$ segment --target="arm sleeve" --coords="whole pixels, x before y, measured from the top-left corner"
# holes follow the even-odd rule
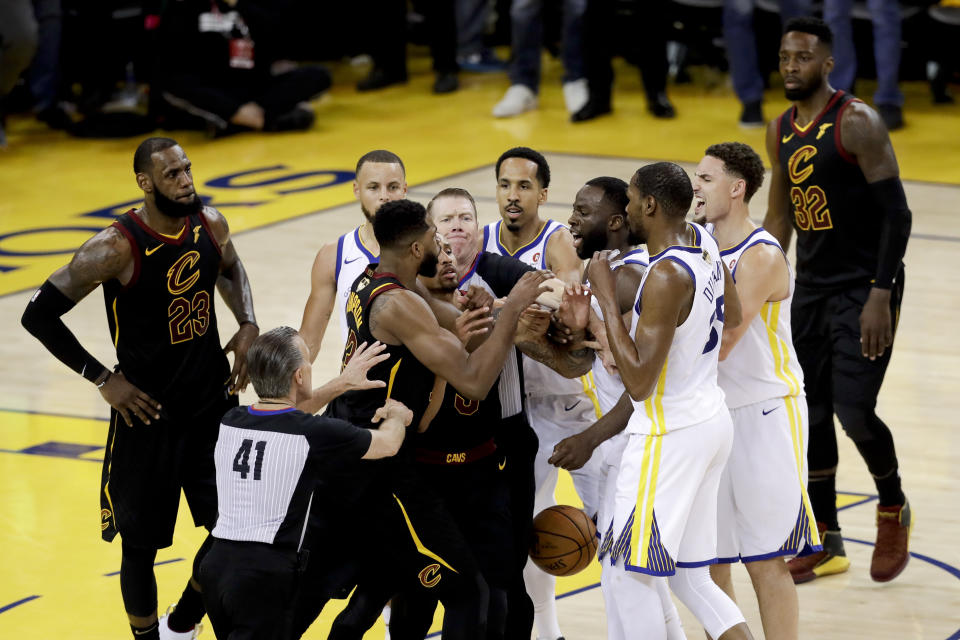
[[[515,258],[484,252],[481,256],[477,266],[477,271],[481,276],[491,287],[498,298],[508,295],[515,284],[526,272],[535,270],[534,268]]]
[[[91,382],[97,380],[107,369],[79,344],[78,340],[61,320],[61,316],[74,307],[76,303],[68,298],[47,279],[30,300],[20,320],[24,328],[35,337],[59,360]]]
[[[322,416],[311,416],[308,439],[312,448],[321,455],[334,456],[344,459],[360,459],[369,449],[372,439],[372,434],[370,430],[356,426],[344,420]]]
[[[882,216],[877,268],[874,287],[889,289],[900,268],[910,234],[912,223],[912,214],[908,207],[902,184],[898,176],[868,184],[869,189]]]

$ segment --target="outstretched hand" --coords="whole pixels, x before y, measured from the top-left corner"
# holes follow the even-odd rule
[[[259,328],[251,322],[243,322],[238,330],[224,348],[224,354],[234,352],[234,361],[228,385],[228,389],[231,394],[237,394],[245,390],[249,382],[246,354],[253,342],[259,334]]]
[[[586,329],[590,316],[590,304],[591,294],[590,289],[579,283],[566,286],[562,298],[561,303],[556,313],[557,320],[568,329],[572,331],[580,331]]]
[[[545,271],[528,271],[515,284],[507,297],[506,304],[516,306],[517,310],[521,311],[535,302],[540,294],[551,290],[550,287],[544,284],[553,274]]]
[[[356,390],[362,390],[385,387],[386,383],[382,380],[369,380],[367,377],[369,370],[377,364],[389,358],[389,354],[382,353],[387,346],[376,340],[371,346],[364,342],[360,344],[340,374],[340,380],[344,385],[345,391]]]

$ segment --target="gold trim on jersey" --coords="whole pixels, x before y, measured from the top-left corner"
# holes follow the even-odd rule
[[[498,236],[497,240],[501,247],[507,252],[510,257],[512,257],[534,244],[541,239],[541,236],[547,224],[546,220],[543,222],[532,240],[512,251],[509,250],[503,241],[502,236],[503,225],[501,220],[501,223],[498,227]]]
[[[115,349],[118,345],[119,333],[119,324],[117,308],[117,304],[118,298],[114,298],[112,305],[112,309],[114,317],[115,332],[114,337],[114,343]]]
[[[596,392],[596,385],[591,371],[580,377],[585,395],[589,398],[593,405],[596,416],[598,420],[602,418],[603,414]]]
[[[668,363],[668,359],[665,361],[654,392],[651,397],[647,398],[644,403],[647,416],[652,425],[652,435],[662,435],[666,434],[666,430],[664,412],[662,399],[664,390]]]
[[[798,396],[802,390],[799,382],[790,367],[790,356],[789,346],[777,333],[781,301],[765,303],[761,309],[761,317],[765,327],[774,363],[774,374],[788,386],[790,396]]]
[[[393,384],[403,358],[400,358],[391,369],[388,382],[387,392],[387,396],[388,400],[391,397]]]
[[[649,552],[653,522],[653,515],[657,481],[662,449],[663,436],[647,435],[645,439],[643,456],[641,466],[640,485],[637,492],[637,501],[634,513],[634,520],[630,537],[630,556],[627,560],[631,565],[643,568],[648,568]],[[636,518],[640,516],[640,523]]]
[[[106,474],[107,478],[103,486],[104,495],[110,508],[111,516],[114,521],[114,525],[116,528],[116,519],[114,506],[110,495],[109,488],[112,466],[113,451],[118,425],[118,412],[114,411],[112,417],[111,423],[112,431],[110,444],[107,453],[109,460]]]
[[[356,235],[357,239],[362,247],[371,255],[376,256],[379,252],[374,251],[364,242],[362,230],[366,227],[368,223],[364,223],[356,228],[357,232]]]
[[[439,556],[428,549],[422,544],[402,503],[394,493],[393,496],[399,506],[415,546],[419,553],[435,560],[455,573],[459,573],[455,569]]]
[[[182,235],[183,237],[184,232],[187,228],[187,224],[185,222],[184,225],[180,230],[180,231],[173,235],[169,234],[165,234],[155,230],[154,231],[159,235],[172,240],[178,240]]]

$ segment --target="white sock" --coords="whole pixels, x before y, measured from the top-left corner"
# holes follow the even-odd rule
[[[391,613],[391,607],[389,603],[382,609],[382,617],[384,621],[385,625],[385,640],[390,640],[390,636],[389,625]]]
[[[546,640],[555,640],[562,636],[558,622],[555,597],[556,577],[542,571],[532,561],[528,560],[523,573],[526,590],[533,603],[537,637]]]
[[[660,578],[637,572],[630,572],[615,566],[610,574],[611,590],[622,624],[625,640],[667,640],[667,633],[662,603],[656,583]]]
[[[711,579],[708,566],[692,568],[677,568],[675,575],[669,578],[670,589],[690,610],[712,638],[718,638],[729,629],[738,624],[744,623],[745,619],[737,606]]]

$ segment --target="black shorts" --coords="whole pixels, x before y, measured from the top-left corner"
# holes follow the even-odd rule
[[[514,532],[510,509],[510,497],[505,468],[506,457],[497,451],[485,458],[462,465],[418,464],[418,470],[425,484],[435,489],[442,499],[449,514],[462,533],[480,568],[482,574],[491,588],[507,588],[512,577],[514,541]]]
[[[281,550],[267,544],[252,542],[238,542],[216,539],[201,563],[199,576],[204,604],[217,638],[264,640],[284,640],[288,639],[292,604],[296,589],[298,570],[297,553],[291,550]]]
[[[886,349],[883,356],[871,360],[862,355],[859,318],[872,286],[866,285],[830,292],[804,287],[798,284],[793,297],[791,319],[794,346],[804,374],[805,388],[812,423],[832,415],[834,404],[843,404],[870,410],[874,409],[892,351],[892,346]],[[894,333],[897,326],[904,287],[904,273],[901,269],[891,292],[891,311]]]
[[[125,542],[134,546],[157,549],[169,547],[172,543],[182,487],[195,524],[212,530],[217,518],[216,479],[214,453],[221,419],[227,410],[238,405],[237,396],[225,396],[210,408],[191,418],[153,420],[147,426],[132,415],[133,425],[128,427],[117,411],[112,409],[101,481],[101,523],[103,539],[109,542],[119,533]]]

